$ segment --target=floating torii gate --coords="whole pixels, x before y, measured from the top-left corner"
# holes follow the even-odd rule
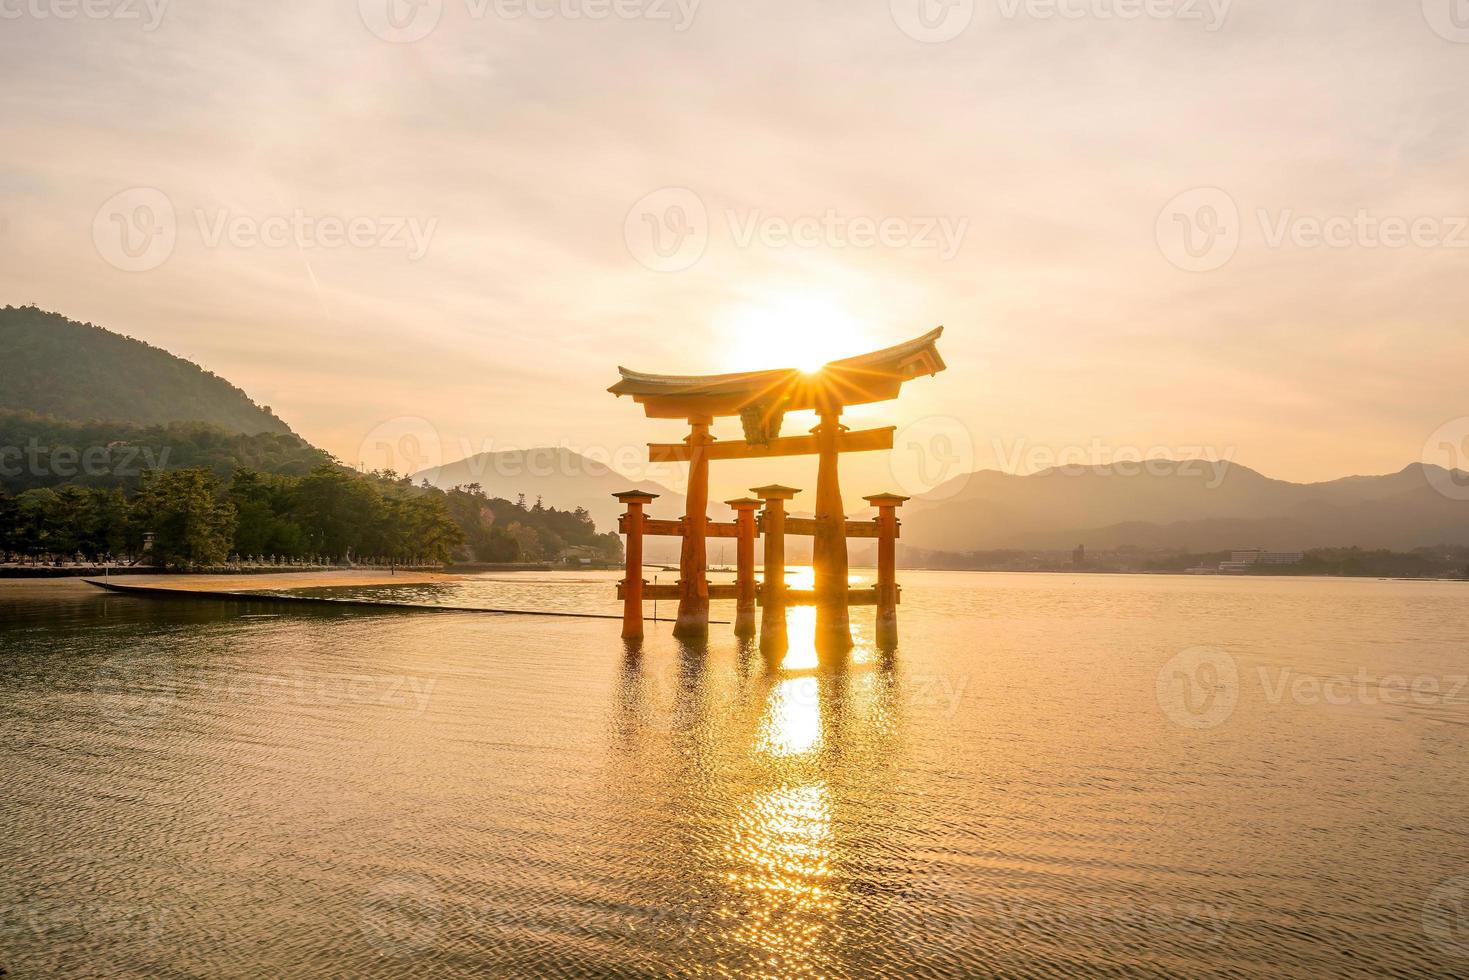
[[[896,399],[904,382],[946,369],[936,347],[942,326],[912,341],[872,353],[829,363],[814,372],[786,369],[704,376],[649,375],[620,367],[621,380],[608,391],[633,397],[649,418],[686,420],[691,430],[682,443],[649,443],[649,462],[689,462],[686,516],[680,521],[654,521],[643,512],[655,495],[632,491],[616,494],[627,506],[620,528],[627,536],[626,574],[618,590],[624,602],[624,638],[643,636],[642,600],[657,597],[679,599],[674,635],[687,638],[707,637],[709,598],[737,599],[736,633],[753,635],[755,601],[764,609],[761,644],[768,649],[784,648],[786,604],[809,602],[816,606],[817,643],[827,649],[851,646],[847,607],[852,604],[877,604],[879,633],[895,632],[895,545],[898,529],[895,509],[908,498],[886,493],[865,498],[880,511],[874,523],[846,521],[838,477],[838,456],[846,452],[891,450],[895,427],[850,431],[838,421],[844,407]],[[818,461],[814,519],[786,518],[783,507],[799,490],[777,486],[754,488],[758,499],[742,498],[726,502],[736,511],[736,522],[724,524],[708,521],[708,465],[711,460],[751,459],[816,454]],[[652,588],[641,580],[643,534],[682,536],[678,585]],[[783,534],[788,533],[813,535],[814,589],[807,595],[785,587]],[[848,591],[848,536],[879,537],[879,579],[876,589]],[[707,582],[706,539],[711,536],[738,538],[737,585],[711,588]],[[813,409],[820,420],[809,436],[779,436],[784,414]],[[740,417],[744,432],[744,442],[717,443],[708,431],[715,417]],[[752,574],[756,508],[763,509],[758,524],[766,536],[764,581],[757,591]]]

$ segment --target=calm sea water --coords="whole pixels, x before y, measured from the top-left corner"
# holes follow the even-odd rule
[[[773,669],[717,626],[707,650],[680,647],[660,625],[631,653],[608,621],[323,611],[92,594],[72,586],[0,587],[0,962],[13,977],[658,976],[1466,975],[1469,960],[1469,586],[1447,583],[905,572],[901,647],[888,657],[870,648],[870,610],[856,610],[860,642],[845,670],[816,669],[797,621],[790,658]],[[609,575],[490,575],[448,587],[391,589],[394,599],[616,612]]]

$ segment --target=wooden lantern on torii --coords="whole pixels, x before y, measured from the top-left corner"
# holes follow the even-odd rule
[[[846,521],[839,483],[838,460],[841,453],[892,449],[895,427],[850,431],[838,421],[844,407],[896,399],[905,381],[946,369],[936,347],[942,326],[905,344],[829,363],[814,373],[788,369],[705,376],[650,375],[619,367],[622,379],[608,391],[633,397],[649,418],[686,420],[691,431],[681,444],[649,444],[649,462],[689,462],[686,515],[679,521],[653,520],[642,511],[654,496],[632,491],[615,495],[628,506],[619,526],[628,539],[626,575],[618,590],[624,602],[624,638],[643,636],[642,601],[646,598],[678,598],[675,637],[707,637],[710,598],[737,599],[736,632],[742,636],[754,635],[756,602],[763,608],[761,646],[771,649],[783,648],[785,606],[809,602],[816,606],[817,644],[825,648],[850,646],[848,605],[871,604],[878,606],[879,639],[896,628],[895,540],[899,531],[895,511],[907,498],[887,493],[866,498],[879,512],[875,522]],[[708,520],[708,466],[711,460],[752,459],[815,454],[818,462],[814,519],[787,518],[783,507],[799,490],[776,486],[755,488],[756,497],[728,501],[738,519],[728,524]],[[649,586],[641,579],[642,535],[681,536],[680,579],[675,586]],[[808,593],[787,589],[784,580],[784,534],[811,534],[813,542],[814,589]],[[847,537],[879,537],[879,582],[873,590],[848,589]],[[737,537],[738,572],[736,585],[710,587],[707,578],[707,537]],[[786,412],[813,410],[820,421],[808,436],[780,436],[780,427]],[[719,443],[708,432],[714,418],[740,417],[744,431],[744,441]],[[765,575],[758,590],[754,583],[753,554],[757,527],[765,532]]]

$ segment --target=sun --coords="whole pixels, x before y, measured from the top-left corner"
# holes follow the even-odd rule
[[[728,343],[727,361],[730,370],[755,370],[784,367],[794,367],[808,373],[815,372],[828,362],[864,351],[865,332],[857,319],[835,302],[820,297],[791,295],[778,297],[766,302],[744,303],[730,309],[720,319],[719,330]]]

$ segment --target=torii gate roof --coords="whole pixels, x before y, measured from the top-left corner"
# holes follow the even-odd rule
[[[946,366],[935,345],[944,330],[941,326],[920,337],[879,351],[831,362],[811,374],[792,368],[715,375],[689,376],[648,374],[620,367],[621,380],[607,390],[615,395],[631,395],[652,419],[732,416],[758,405],[765,413],[814,409],[821,405],[852,405],[884,401],[897,397],[904,381],[944,370]]]

